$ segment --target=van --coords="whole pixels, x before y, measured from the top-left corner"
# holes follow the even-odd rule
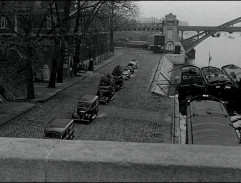
[[[95,95],[84,95],[78,100],[76,109],[72,115],[72,118],[75,120],[81,121],[89,123],[96,117],[99,109],[99,97]]]
[[[74,121],[70,119],[62,119],[56,118],[52,120],[45,126],[44,131],[44,138],[47,139],[54,139],[69,140],[73,140],[74,136]]]

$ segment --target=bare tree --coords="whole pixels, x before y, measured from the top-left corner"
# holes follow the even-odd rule
[[[6,41],[2,40],[1,49],[5,52],[11,50],[15,50],[19,54],[21,62],[25,63],[26,78],[27,88],[27,99],[31,99],[35,98],[34,88],[33,81],[33,68],[32,70],[33,62],[33,49],[37,46],[39,46],[34,40],[33,34],[34,32],[33,28],[36,22],[34,15],[41,14],[45,15],[42,9],[41,9],[36,6],[34,1],[30,2],[31,1],[2,1],[1,4],[2,13],[4,13],[6,17],[8,24],[9,30],[16,36],[12,39]],[[17,21],[19,26],[17,31],[14,22]],[[10,19],[10,17],[14,17],[14,19]]]
[[[1,1],[1,7],[2,13],[13,16],[15,16],[18,23],[18,28],[16,31],[14,22],[7,16],[8,22],[13,34],[15,34],[15,38],[10,41],[2,41],[1,47],[3,51],[15,50],[19,54],[20,58],[25,64],[27,87],[27,99],[31,99],[35,98],[34,88],[33,81],[33,53],[34,49],[41,47],[42,40],[48,39],[48,40],[52,39],[54,43],[54,51],[55,53],[52,59],[52,64],[50,78],[48,87],[55,87],[56,77],[57,74],[57,82],[63,82],[63,69],[64,51],[67,46],[73,51],[68,42],[70,36],[69,29],[69,21],[76,19],[80,16],[79,12],[83,10],[89,9],[94,10],[90,12],[90,18],[88,19],[89,25],[92,20],[95,14],[100,8],[104,1],[96,1],[91,4],[86,1],[80,1],[83,5],[78,6],[75,13],[71,13],[71,6],[77,3],[73,0],[66,0],[63,2],[50,0],[52,1]],[[52,28],[47,33],[43,31],[43,27],[46,22],[49,15],[51,16],[51,22]],[[59,5],[64,2],[64,13],[60,15],[60,9]],[[48,5],[49,8],[43,8],[37,5],[42,2]],[[78,27],[79,25],[75,25]]]
[[[77,8],[76,12],[71,15],[72,19],[74,17],[76,17],[75,22],[74,32],[75,38],[74,36],[75,42],[75,49],[73,63],[73,73],[76,74],[77,72],[77,65],[80,61],[79,54],[80,56],[80,45],[86,33],[90,31],[91,30],[89,30],[94,19],[102,7],[106,2],[107,1],[95,1],[91,3],[87,1],[84,1],[78,0],[77,4]],[[79,30],[80,26],[80,20],[81,16],[85,18],[84,25],[84,27],[81,27],[81,33]]]
[[[137,4],[133,1],[107,1],[107,2],[103,7],[100,13],[104,14],[104,15],[108,16],[108,22],[106,22],[110,32],[110,52],[113,52],[114,54],[114,46],[113,42],[114,32],[116,29],[118,27],[122,25],[127,21],[132,18],[138,16],[139,12],[139,10]]]
[[[88,30],[96,14],[104,3],[106,1],[95,1],[90,3],[89,1],[72,1],[66,0],[64,2],[65,8],[64,12],[64,16],[60,17],[58,11],[59,13],[58,5],[59,1],[55,1],[55,8],[57,19],[56,24],[52,33],[55,33],[54,44],[55,42],[55,52],[56,58],[53,58],[53,63],[52,65],[50,78],[49,87],[55,87],[56,70],[57,72],[57,82],[63,82],[63,71],[64,51],[67,47],[74,55],[74,73],[77,69],[77,64],[79,61],[79,54],[81,39],[84,33],[83,31],[79,33],[79,26],[80,28],[79,20],[82,15],[83,11],[88,13],[87,21],[85,23],[83,30]],[[75,25],[74,29],[73,36],[70,36],[69,31],[69,26],[68,21],[73,20],[75,19]],[[75,5],[76,10],[75,12],[71,12],[71,5]],[[70,45],[69,42],[74,41],[72,40],[76,41],[74,45]],[[53,16],[53,10],[51,7],[50,12]],[[57,31],[58,35],[56,35]]]

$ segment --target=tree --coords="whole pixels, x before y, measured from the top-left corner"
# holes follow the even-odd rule
[[[79,20],[82,15],[82,12],[88,12],[88,17],[85,23],[83,30],[87,30],[90,26],[96,14],[104,3],[106,1],[96,1],[92,2],[86,1],[72,1],[66,0],[64,3],[64,7],[65,7],[63,16],[61,17],[59,14],[58,4],[63,3],[58,1],[54,1],[57,21],[53,31],[55,35],[54,44],[55,42],[55,50],[57,58],[53,58],[53,66],[58,68],[57,69],[52,67],[51,72],[50,78],[49,87],[55,87],[55,81],[56,69],[57,71],[57,82],[63,82],[63,71],[64,51],[67,47],[68,50],[74,54],[74,74],[77,70],[77,64],[79,61],[79,53],[81,40],[85,32],[81,32],[79,35],[79,29],[80,25]],[[74,29],[73,36],[70,36],[69,31],[69,26],[68,21],[73,20],[75,19],[75,25]],[[76,10],[71,13],[71,6],[74,5]],[[52,18],[54,13],[51,6],[50,12]],[[71,46],[68,42],[73,42],[74,39],[75,44]],[[55,34],[58,33],[58,35]]]
[[[31,1],[1,1],[1,9],[7,20],[9,29],[17,36],[7,41],[2,40],[1,49],[5,52],[10,50],[14,50],[18,53],[20,57],[20,61],[24,61],[22,62],[25,63],[26,76],[27,90],[27,99],[31,99],[35,98],[34,88],[33,81],[33,71],[32,67],[33,61],[33,50],[36,46],[40,46],[34,41],[33,36],[33,27],[36,23],[34,15],[39,14],[39,13],[44,14],[42,9],[35,5],[35,1],[29,2]],[[14,21],[17,21],[19,25],[18,30],[15,29]],[[40,25],[41,27],[41,22]]]
[[[125,22],[134,17],[138,16],[139,12],[138,6],[137,6],[135,2],[131,1],[107,1],[107,2],[103,7],[100,13],[104,15],[108,16],[108,20],[106,23],[109,29],[110,33],[110,52],[114,53],[114,41],[113,36],[114,38],[114,32],[117,28],[118,27],[124,25]]]
[[[64,51],[67,46],[71,51],[75,50],[68,43],[70,35],[69,30],[69,21],[73,20],[78,18],[78,12],[82,12],[80,11],[91,8],[93,9],[92,13],[98,12],[97,11],[105,1],[96,1],[90,5],[87,1],[78,1],[86,6],[78,6],[76,13],[71,13],[71,7],[76,4],[74,0],[56,1],[50,0],[52,1],[1,1],[1,7],[2,13],[12,16],[16,16],[16,20],[18,21],[18,30],[15,29],[15,25],[13,21],[7,16],[9,25],[15,37],[10,41],[2,41],[1,47],[5,52],[11,50],[15,50],[20,56],[21,61],[25,62],[26,77],[27,85],[27,99],[31,99],[35,98],[33,80],[33,70],[32,66],[33,62],[33,53],[34,49],[42,46],[41,44],[43,40],[53,40],[54,44],[54,51],[55,53],[52,59],[52,64],[50,78],[48,87],[55,87],[56,77],[57,74],[57,82],[63,82],[63,69]],[[46,22],[49,15],[50,15],[52,28],[48,32],[44,31],[43,27]],[[64,13],[60,13],[61,6],[64,2]],[[89,19],[90,23],[93,19],[93,15]],[[41,8],[41,4],[44,4],[48,6],[42,7]]]
[[[76,17],[75,22],[74,32],[75,38],[74,36],[75,45],[73,63],[73,73],[76,74],[77,72],[77,65],[80,61],[79,54],[80,56],[80,45],[82,41],[82,40],[87,32],[90,32],[90,27],[94,19],[100,10],[102,6],[107,2],[105,1],[96,1],[91,3],[89,2],[78,0],[77,3],[77,7],[76,12],[72,14],[72,17]],[[85,18],[84,25],[82,25],[80,24],[80,18]],[[82,31],[80,33],[79,30],[80,26],[84,26],[82,27]]]

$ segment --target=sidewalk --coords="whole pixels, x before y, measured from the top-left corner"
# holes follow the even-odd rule
[[[50,99],[54,96],[60,92],[73,85],[77,82],[85,78],[90,74],[87,73],[85,74],[81,74],[81,76],[79,77],[73,77],[65,78],[63,83],[56,83],[56,87],[54,88],[48,88],[48,83],[34,83],[35,91],[35,95],[36,99],[30,100],[30,102],[8,102],[1,104],[0,105],[0,125],[4,124],[13,119],[30,110],[38,104],[36,103],[42,103]],[[108,59],[103,61],[97,65],[94,65],[94,69],[93,72],[97,71],[98,70],[104,66],[118,58],[124,54],[121,50],[116,50],[114,55]]]

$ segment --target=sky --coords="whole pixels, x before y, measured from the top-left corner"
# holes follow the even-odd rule
[[[170,13],[176,14],[178,20],[184,21],[188,22],[189,26],[217,26],[236,18],[241,17],[241,1],[138,1],[136,2],[139,6],[140,17],[154,17],[161,18]]]

